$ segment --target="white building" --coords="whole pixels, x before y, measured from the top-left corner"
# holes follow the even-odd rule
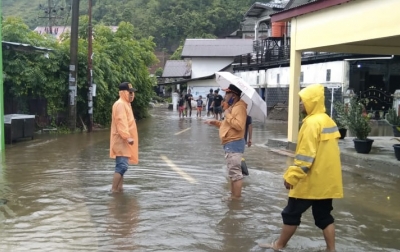
[[[204,101],[211,88],[214,90],[219,88],[219,87],[215,80],[215,72],[222,71],[233,72],[232,64],[237,56],[249,54],[253,51],[253,40],[249,39],[186,39],[182,52],[183,64],[176,61],[170,60],[166,63],[162,77],[165,78],[175,79],[166,81],[163,85],[174,84],[178,85],[186,83],[195,99],[202,94]],[[187,66],[190,66],[190,78],[186,78],[188,71]],[[181,68],[177,69],[177,64],[181,66]]]

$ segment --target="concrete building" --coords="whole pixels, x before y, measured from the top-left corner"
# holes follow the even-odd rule
[[[253,50],[253,41],[250,39],[186,39],[183,47],[182,54],[183,61],[176,61],[168,60],[164,69],[163,78],[168,78],[168,80],[160,85],[179,85],[178,89],[181,89],[181,85],[184,84],[185,86],[181,92],[189,88],[195,98],[201,95],[204,99],[211,88],[215,89],[219,88],[218,84],[215,81],[215,72],[222,71],[226,71],[233,72],[232,65],[239,56],[250,54]],[[190,66],[190,78],[187,78],[187,74],[189,70],[187,66]]]
[[[400,6],[400,2],[396,0],[377,1],[371,0],[360,1],[350,0],[320,0],[315,1],[279,12],[271,15],[271,22],[290,22],[291,29],[290,64],[289,114],[288,131],[288,142],[295,142],[297,138],[297,132],[299,120],[299,98],[297,94],[300,89],[300,78],[302,58],[302,53],[307,51],[324,52],[333,52],[384,55],[400,55],[400,31],[396,25],[400,22],[400,16],[396,13]]]

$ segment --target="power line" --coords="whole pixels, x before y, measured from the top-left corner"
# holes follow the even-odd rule
[[[64,16],[67,12],[69,17],[69,11],[71,10],[71,6],[67,7],[66,5],[61,6],[60,1],[61,0],[57,0],[55,3],[54,0],[48,0],[47,2],[47,6],[44,4],[39,4],[39,8],[45,16],[39,16],[39,18],[47,19],[48,21],[47,25],[49,25],[45,28],[45,32],[49,34],[58,34],[58,30],[54,32],[53,27],[57,24],[57,20],[64,19],[63,15]]]

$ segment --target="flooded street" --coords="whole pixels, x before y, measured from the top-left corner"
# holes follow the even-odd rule
[[[0,169],[0,251],[205,251],[241,252],[246,251],[273,251],[259,248],[258,243],[271,242],[278,237],[282,223],[280,212],[286,204],[287,192],[283,185],[282,174],[292,159],[268,151],[264,144],[268,138],[285,138],[287,125],[282,123],[253,124],[253,146],[246,149],[245,155],[250,174],[244,181],[243,200],[236,202],[222,202],[221,197],[228,195],[229,189],[224,170],[224,154],[219,141],[217,128],[203,124],[205,119],[187,118],[179,119],[177,113],[164,109],[153,109],[151,118],[138,122],[140,159],[139,166],[131,166],[125,175],[123,194],[113,195],[109,194],[115,161],[109,158],[109,130],[69,135],[40,135],[35,140],[21,142],[7,147]],[[352,167],[344,166],[344,175],[345,198],[334,202],[333,214],[336,220],[337,251],[400,251],[400,179],[377,175],[367,171],[363,173],[352,173]],[[325,245],[321,232],[315,225],[310,210],[303,215],[301,226],[284,251],[321,251]]]

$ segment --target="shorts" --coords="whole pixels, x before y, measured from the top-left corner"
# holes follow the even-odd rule
[[[117,173],[121,174],[122,177],[127,170],[129,166],[128,160],[130,159],[127,157],[121,156],[117,156],[115,160],[116,160],[115,173]]]
[[[220,106],[215,106],[214,108],[214,112],[215,114],[220,113],[221,115],[222,111],[222,107]]]
[[[241,166],[241,162],[243,153],[227,153],[225,154],[226,164],[227,162],[228,175],[232,182],[233,181],[237,181],[243,179],[243,176]]]
[[[283,219],[283,223],[286,225],[299,226],[301,221],[301,217],[304,212],[310,207],[312,207],[312,212],[316,226],[323,230],[330,224],[334,223],[334,219],[330,212],[333,210],[332,203],[332,199],[324,199],[318,200],[293,198],[289,197],[287,206],[283,210],[281,214]]]
[[[184,110],[184,106],[179,106],[179,112],[183,112]]]
[[[197,107],[197,112],[201,112],[202,111],[202,107]]]
[[[208,107],[208,111],[211,112],[213,112],[213,107]]]

